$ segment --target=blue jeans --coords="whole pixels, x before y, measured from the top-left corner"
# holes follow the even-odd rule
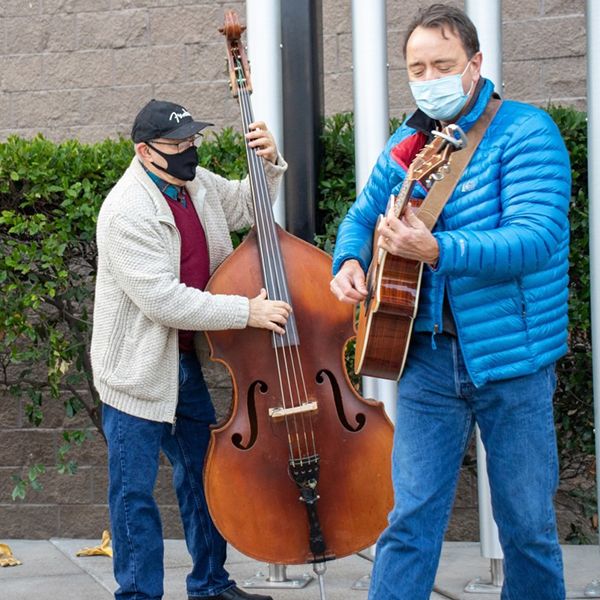
[[[158,472],[160,449],[164,452],[173,466],[173,483],[177,496],[188,550],[193,560],[193,569],[187,577],[187,595],[200,598],[218,594],[234,584],[223,566],[226,558],[226,543],[216,529],[209,515],[203,488],[203,464],[210,436],[209,425],[215,422],[215,414],[199,363],[193,353],[181,353],[179,368],[179,391],[176,426],[174,432],[171,424],[156,422],[132,416],[107,405],[103,405],[103,425],[108,444],[109,472],[109,491],[108,495],[114,557],[114,575],[119,587],[115,594],[116,600],[159,600],[163,597],[164,551],[160,514],[153,494]]]
[[[553,499],[558,483],[558,465],[552,403],[556,380],[553,365],[528,376],[493,382],[477,389],[471,382],[456,338],[446,335],[435,336],[437,349],[433,349],[431,334],[415,333],[398,393],[392,464],[395,503],[386,528],[378,540],[369,596],[369,600],[428,600],[433,586],[444,536],[452,506],[462,460],[476,421],[486,450],[494,518],[497,524],[504,557],[505,580],[501,600],[565,600],[561,550],[558,544]]]

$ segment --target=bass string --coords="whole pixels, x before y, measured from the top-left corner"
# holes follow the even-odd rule
[[[263,261],[265,277],[270,298],[280,298],[289,302],[289,294],[286,289],[281,260],[277,264],[280,253],[277,241],[273,236],[274,228],[264,173],[260,166],[259,160],[255,153],[249,151],[250,165],[255,176],[255,188],[260,197],[256,207],[257,217],[257,224],[264,234],[258,238],[261,246],[261,261]],[[301,401],[296,402],[294,398],[301,399],[301,392],[298,380],[298,372],[303,380],[303,372],[300,364],[296,368],[288,326],[284,337],[285,341],[280,358],[275,331],[272,335],[279,378],[281,396],[284,409],[288,407],[286,396],[290,396],[290,407],[300,406]],[[303,453],[309,453],[309,437],[315,438],[308,434],[304,415],[294,415],[284,417],[288,434],[288,441],[291,459],[302,461]],[[243,91],[240,96],[245,113],[246,129],[252,120],[249,103],[248,94]],[[264,264],[265,258],[268,265]]]
[[[267,248],[261,253],[268,259],[267,277],[273,285],[270,297],[283,299],[290,302],[289,293],[285,284],[285,278],[280,250],[274,235],[275,230],[269,201],[265,175],[258,158],[254,153],[250,153],[256,179],[256,188],[260,195],[262,201],[258,206],[258,212],[259,222],[265,223],[263,230],[266,235]],[[307,397],[303,371],[297,344],[291,343],[288,326],[285,333],[286,343],[282,352],[282,361],[277,350],[276,334],[272,333],[280,382],[280,388],[285,409],[287,405],[286,399],[286,391],[291,399],[291,406],[299,406],[301,401],[295,402],[294,397],[301,398],[303,393]],[[291,459],[303,461],[303,453],[310,454],[310,442],[315,449],[314,431],[308,431],[304,414],[292,417],[295,442],[296,456],[291,443]],[[246,115],[247,124],[252,121],[248,95],[244,89],[242,100]],[[281,376],[281,362],[283,362],[285,377]],[[296,361],[294,357],[292,347],[296,347]],[[290,417],[286,417],[286,426],[290,429],[288,421]],[[273,258],[276,264],[271,263]],[[285,348],[291,349],[286,352]]]
[[[246,144],[247,155],[250,165],[250,178],[255,180],[253,187],[261,198],[255,198],[255,208],[257,225],[265,235],[258,235],[262,266],[270,299],[279,298],[291,304],[289,292],[286,284],[282,258],[278,243],[264,170],[256,153]],[[303,398],[307,404],[308,398],[304,373],[298,343],[292,343],[289,331],[294,333],[295,341],[299,342],[294,319],[292,314],[291,326],[286,327],[281,358],[279,351],[275,332],[272,332],[272,344],[274,349],[283,408],[300,406]],[[292,463],[297,461],[301,464],[309,457],[316,454],[316,442],[312,421],[302,413],[284,416],[288,437],[288,444]],[[245,132],[249,130],[249,125],[253,120],[249,94],[243,80],[238,82],[241,113]],[[289,405],[286,398],[289,394]]]

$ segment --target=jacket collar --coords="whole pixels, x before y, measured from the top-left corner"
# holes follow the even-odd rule
[[[146,171],[142,163],[136,155],[133,158],[129,168],[135,178],[144,188],[152,200],[155,206],[157,214],[172,220],[172,212],[165,198],[162,193]],[[186,188],[199,215],[203,205],[205,190],[197,176],[193,181],[186,183]]]
[[[166,181],[151,171],[144,167],[144,169],[149,177],[150,177],[157,186],[163,195],[165,195],[176,202],[179,198],[184,186],[177,186],[173,184]]]
[[[484,111],[491,96],[499,97],[494,91],[493,85],[491,81],[485,78],[481,77],[478,82],[474,94],[467,107],[467,111],[459,119],[457,123],[466,134],[474,124]],[[440,122],[430,117],[418,109],[406,120],[406,125],[427,135],[429,141],[431,137],[431,130],[440,130]]]
[[[152,200],[156,210],[157,214],[168,217],[172,215],[171,211],[165,198],[156,185],[149,176],[140,160],[136,154],[133,158],[129,168],[134,178],[141,184]]]

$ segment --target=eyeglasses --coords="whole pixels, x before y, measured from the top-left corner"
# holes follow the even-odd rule
[[[196,133],[194,136],[178,142],[173,142],[159,141],[153,140],[153,144],[169,146],[176,148],[178,152],[182,152],[186,150],[192,146],[192,145],[197,147],[200,145],[203,134],[201,133]]]

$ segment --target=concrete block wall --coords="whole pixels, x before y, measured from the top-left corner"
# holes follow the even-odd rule
[[[214,122],[217,128],[227,125],[239,126],[238,105],[228,94],[224,42],[217,29],[222,24],[224,8],[235,8],[245,21],[245,3],[241,0],[4,0],[0,4],[0,140],[13,132],[28,137],[40,132],[55,141],[73,137],[90,142],[129,133],[134,114],[151,97],[180,100],[196,117]],[[552,102],[585,107],[586,86],[584,1],[580,0],[503,0],[504,96],[543,105]],[[352,110],[352,41],[351,0],[323,0],[324,93],[326,114]],[[399,117],[413,107],[407,83],[401,48],[406,26],[422,0],[387,0],[390,114]],[[462,0],[447,0],[448,4],[463,5]]]
[[[42,539],[53,537],[78,537],[91,538],[100,537],[102,530],[109,527],[107,500],[107,454],[104,440],[95,428],[91,427],[86,414],[79,414],[72,418],[67,418],[61,401],[44,401],[42,408],[44,416],[42,425],[36,428],[28,420],[26,414],[27,400],[13,397],[0,386],[0,539],[19,538]],[[206,344],[202,335],[197,347],[219,420],[225,418],[229,411],[231,398],[231,380],[227,369],[221,364],[210,361]],[[182,533],[176,497],[171,485],[172,469],[167,459],[162,455],[155,493],[161,512],[165,537],[182,537]],[[66,460],[75,460],[79,466],[73,475],[57,473],[56,464],[57,451],[63,444],[62,435],[64,430],[88,429],[90,438],[80,446],[74,446]],[[43,488],[38,491],[29,488],[25,501],[13,501],[11,496],[14,486],[13,475],[17,474],[26,478],[28,467],[38,463],[45,465],[47,471],[38,478]]]
[[[56,141],[75,137],[87,142],[129,134],[132,119],[141,106],[152,97],[176,100],[185,105],[197,118],[213,121],[218,129],[227,125],[239,127],[238,105],[228,92],[223,38],[216,30],[222,24],[224,8],[235,8],[244,19],[245,3],[241,0],[1,0],[0,5],[0,140],[14,133],[28,138],[39,132]],[[30,425],[25,415],[25,404],[0,387],[0,538],[97,537],[109,525],[106,504],[106,450],[98,434],[78,452],[79,469],[74,476],[58,476],[53,468],[63,429],[86,425],[84,421],[66,421],[61,405],[45,407],[46,417],[40,429]],[[585,20],[582,0],[503,0],[504,69],[504,96],[546,106],[548,102],[586,108]],[[324,93],[326,114],[352,110],[352,43],[351,0],[323,0]],[[422,0],[387,0],[390,115],[400,117],[412,107],[401,50],[405,27]],[[450,531],[450,539],[477,539],[477,495],[473,470],[463,470]],[[157,497],[162,510],[165,536],[181,536],[176,500],[170,488],[171,469],[164,460],[157,484]],[[11,475],[36,462],[46,463],[47,473],[41,477],[43,491],[30,491],[25,502],[12,502],[10,495],[13,485]],[[207,378],[221,415],[227,412],[230,393],[227,373],[223,369],[213,365]],[[460,0],[450,0],[454,5],[463,6]]]

